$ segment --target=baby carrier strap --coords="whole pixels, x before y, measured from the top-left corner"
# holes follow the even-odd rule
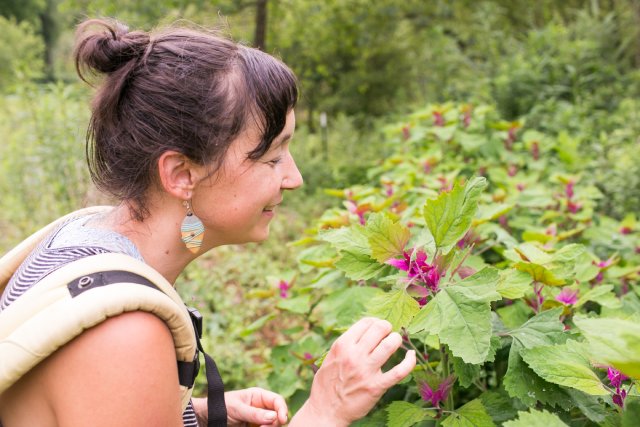
[[[52,222],[34,233],[0,258],[0,295],[1,295],[12,276],[26,258],[46,236],[52,232],[56,228],[72,217],[82,216],[100,213],[105,213],[113,208],[109,206],[96,206],[82,209],[66,215]]]
[[[86,330],[110,318],[127,312],[142,311],[151,313],[164,320],[172,335],[176,354],[183,411],[189,403],[194,382],[199,370],[199,349],[205,355],[208,393],[209,426],[226,426],[227,420],[223,383],[213,359],[204,353],[200,341],[203,320],[197,310],[187,308],[171,284],[159,273],[144,263],[124,254],[107,253],[85,257],[70,263],[52,272],[0,313],[0,394],[47,357]],[[0,259],[0,294],[16,270],[32,250],[52,231],[69,218],[107,211],[111,207],[95,207],[77,211],[55,221],[32,235]]]
[[[174,289],[160,274],[145,264],[127,255],[111,253],[84,257],[52,272],[0,313],[0,392],[4,391],[44,359],[88,329],[99,324],[107,319],[127,312],[142,311],[154,314],[164,321],[172,335],[181,378],[181,390],[183,409],[188,405],[197,369],[197,343],[191,315]]]

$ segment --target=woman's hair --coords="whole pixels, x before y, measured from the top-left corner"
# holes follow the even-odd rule
[[[75,62],[79,77],[87,82],[87,72],[105,75],[92,102],[92,115],[87,135],[86,155],[91,177],[98,188],[130,204],[136,219],[142,220],[148,213],[146,202],[147,191],[157,180],[157,160],[166,150],[175,150],[200,165],[211,165],[214,171],[221,165],[229,145],[247,125],[253,119],[262,132],[261,140],[254,150],[246,154],[249,159],[256,160],[267,152],[272,142],[283,130],[288,112],[295,106],[298,93],[296,80],[292,71],[279,60],[261,51],[241,45],[223,37],[187,28],[169,28],[154,32],[130,31],[121,22],[105,20],[87,20],[79,26],[76,37]]]

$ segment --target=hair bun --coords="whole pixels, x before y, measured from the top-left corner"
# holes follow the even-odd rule
[[[77,43],[75,53],[76,67],[80,76],[84,80],[81,69],[85,68],[102,73],[111,73],[117,70],[134,59],[138,59],[145,51],[150,41],[149,33],[141,31],[129,31],[125,25],[115,20],[111,21],[98,19],[93,19],[82,23],[77,29]],[[90,27],[101,27],[103,31],[89,31]]]

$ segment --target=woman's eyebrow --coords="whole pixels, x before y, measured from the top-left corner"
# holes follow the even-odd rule
[[[288,133],[289,134],[286,134],[280,138],[277,139],[279,140],[274,141],[276,146],[282,145],[283,144],[292,138],[292,134]]]

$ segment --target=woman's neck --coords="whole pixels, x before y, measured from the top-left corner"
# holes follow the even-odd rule
[[[167,281],[174,284],[178,276],[190,262],[198,256],[190,252],[181,241],[180,227],[184,214],[184,208],[179,204],[164,206],[160,209],[150,209],[149,215],[145,217],[143,221],[139,221],[134,218],[128,205],[122,203],[117,206],[107,215],[99,220],[98,226],[113,230],[123,235],[133,242],[147,264],[163,275]],[[161,216],[158,212],[162,212]]]

